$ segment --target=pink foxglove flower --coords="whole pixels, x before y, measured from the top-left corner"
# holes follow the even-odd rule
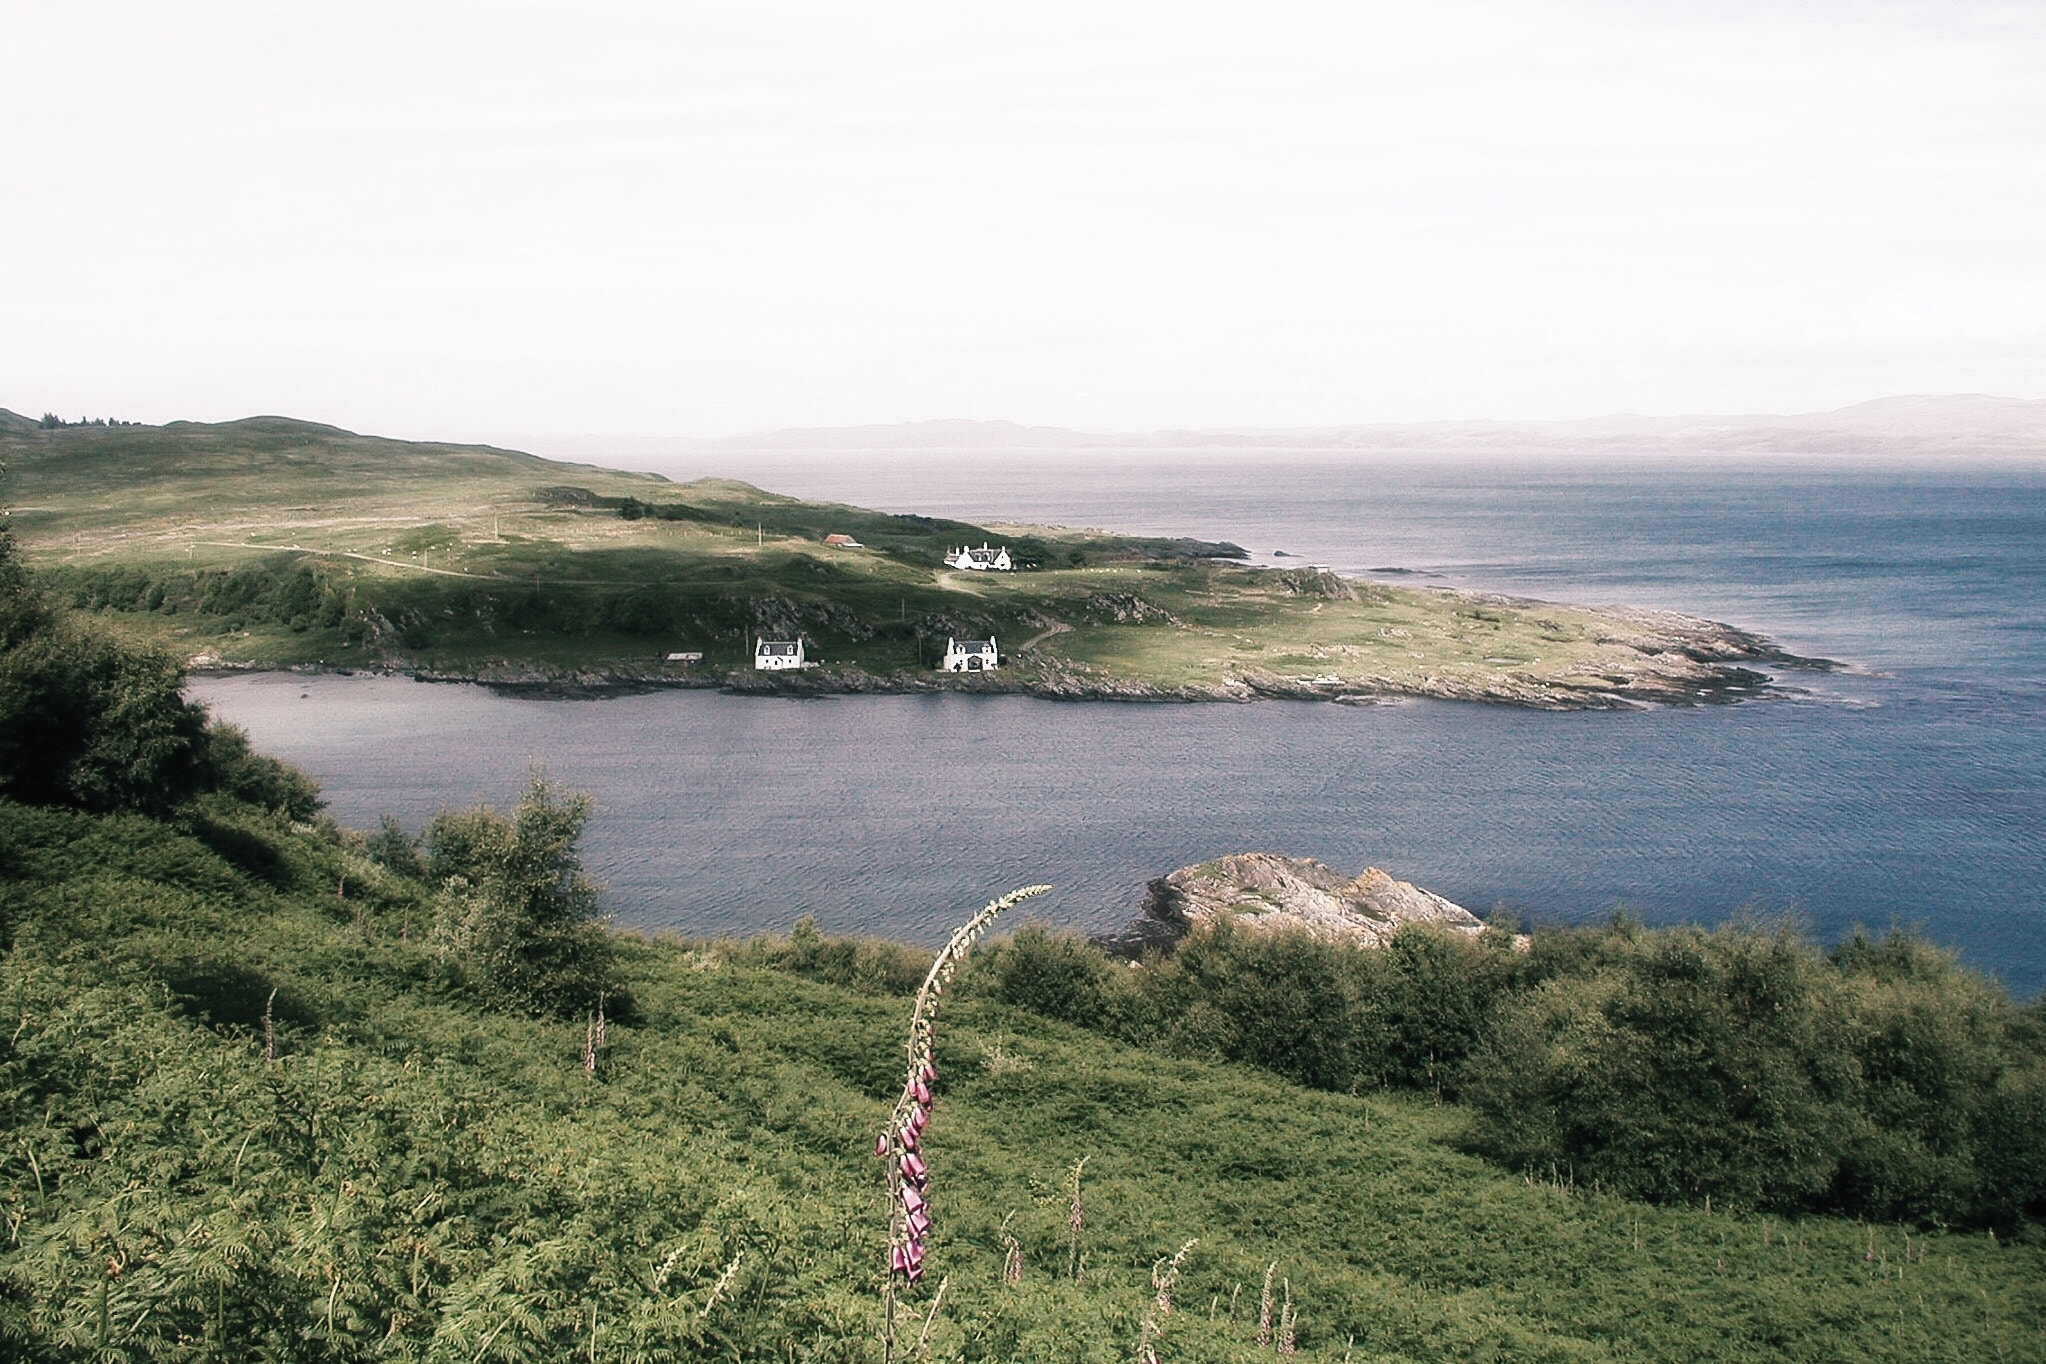
[[[916,997],[909,1030],[906,1075],[889,1124],[875,1144],[876,1156],[890,1161],[888,1175],[893,1209],[890,1219],[888,1350],[893,1353],[895,1273],[912,1285],[923,1276],[926,1238],[932,1230],[932,1214],[925,1194],[931,1175],[919,1151],[921,1134],[931,1121],[938,1071],[934,1061],[936,1006],[965,956],[998,916],[1020,902],[1049,890],[1048,886],[1029,886],[989,903],[969,922],[957,929],[933,962]]]

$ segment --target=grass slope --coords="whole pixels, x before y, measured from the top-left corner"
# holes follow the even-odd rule
[[[0,1353],[15,1359],[876,1359],[882,1187],[870,1145],[897,1083],[914,952],[872,946],[859,990],[789,975],[772,949],[627,940],[623,950],[636,1017],[614,1028],[596,1080],[582,1074],[583,1025],[514,1017],[421,946],[426,889],[379,868],[349,839],[214,797],[173,823],[0,805],[6,1040],[1,1044]],[[914,1297],[920,1323],[938,1279],[951,1281],[930,1328],[931,1359],[1130,1360],[1162,1257],[1197,1237],[1159,1348],[1163,1360],[1250,1360],[1265,1267],[1298,1310],[1301,1355],[1334,1360],[2046,1360],[2046,1258],[2038,1246],[1817,1218],[1794,1220],[1647,1206],[1513,1176],[1458,1150],[1459,1110],[1414,1097],[1311,1092],[1250,1069],[1169,1058],[974,997],[956,998],[940,1024],[941,1096],[929,1138],[937,1227],[931,1277]],[[1069,1171],[1084,1158],[1083,1278],[1069,1274]],[[1022,1245],[1022,1284],[1000,1282],[1003,1227]],[[277,1059],[265,1061],[262,1014],[271,998]]]
[[[750,680],[752,639],[804,634],[828,669],[809,686],[927,685],[946,636],[996,636],[1009,659],[1000,683],[1057,694],[1214,697],[1427,694],[1565,707],[1710,694],[1741,680],[1711,665],[1761,653],[1758,641],[1699,621],[1344,582],[1310,571],[1262,572],[1227,564],[1233,546],[1030,527],[991,528],[781,497],[726,479],[679,483],[483,447],[389,441],[271,416],[224,424],[38,429],[20,421],[0,428],[14,533],[70,600],[211,665],[388,666],[517,682],[576,676],[629,682]],[[1005,540],[1032,572],[968,575],[942,566],[948,546]],[[852,534],[863,548],[826,548],[831,533]],[[665,662],[674,652],[702,652],[698,667]]]

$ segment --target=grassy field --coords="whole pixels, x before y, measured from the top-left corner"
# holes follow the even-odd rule
[[[10,946],[0,958],[0,991],[12,1021],[0,1050],[6,1148],[0,1155],[0,1351],[19,1359],[878,1360],[884,1193],[871,1145],[897,1085],[916,951],[876,943],[835,953],[845,984],[806,978],[788,945],[625,941],[621,967],[635,1007],[585,1074],[586,1023],[518,1017],[472,987],[427,943],[428,893],[365,858],[361,842],[220,801],[178,822],[0,806]],[[1650,1206],[1503,1170],[1461,1150],[1462,1110],[1421,1095],[1309,1091],[1250,1068],[1177,1058],[969,995],[950,1002],[939,1033],[940,1096],[927,1144],[936,1219],[930,1275],[908,1302],[932,1360],[1130,1361],[1155,1300],[1154,1267],[1193,1240],[1158,1346],[1160,1360],[1255,1360],[1262,1284],[1296,1310],[1298,1355],[1325,1361],[2046,1360],[2046,1257],[2037,1245],[1913,1227]],[[1021,1282],[1004,1283],[1005,1235],[1021,1250]],[[1085,1226],[1070,1226],[1076,1166]]]
[[[514,682],[757,684],[749,669],[754,638],[804,636],[820,671],[770,685],[845,688],[940,684],[932,670],[948,636],[995,636],[1006,656],[998,684],[1060,695],[1216,697],[1438,695],[1561,708],[1738,693],[1755,677],[1720,665],[1767,652],[1762,643],[1723,626],[1656,613],[1598,610],[1345,581],[1310,569],[1260,570],[1235,564],[1235,546],[1029,527],[988,527],[783,498],[730,480],[669,481],[493,449],[382,440],[288,419],[44,430],[8,413],[0,422],[9,524],[31,558],[70,601],[204,666],[379,666]],[[1007,544],[1027,568],[1018,573],[961,573],[941,564],[946,548],[986,540]],[[832,533],[854,536],[861,548],[826,547]],[[668,663],[668,653],[702,653],[701,664]]]

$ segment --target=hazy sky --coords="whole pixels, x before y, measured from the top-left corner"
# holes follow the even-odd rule
[[[1675,411],[1811,410],[1890,393],[1977,391],[2046,398],[2046,3],[1597,0],[1129,4],[605,3],[215,3],[0,0],[0,406],[156,420],[286,412],[395,435],[492,438],[575,433],[707,435],[777,427],[967,416],[1107,429]]]

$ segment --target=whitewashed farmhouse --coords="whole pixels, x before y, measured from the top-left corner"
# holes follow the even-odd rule
[[[773,641],[756,638],[755,665],[756,670],[768,671],[793,669],[800,670],[806,666],[803,640],[799,637],[793,641]]]
[[[997,643],[993,637],[983,640],[948,638],[946,651],[941,664],[942,669],[948,671],[993,671],[998,665]]]
[[[947,553],[943,560],[946,565],[956,568],[977,571],[1012,571],[1013,565],[1006,546],[993,550],[984,542],[983,546],[977,549],[965,546]]]

